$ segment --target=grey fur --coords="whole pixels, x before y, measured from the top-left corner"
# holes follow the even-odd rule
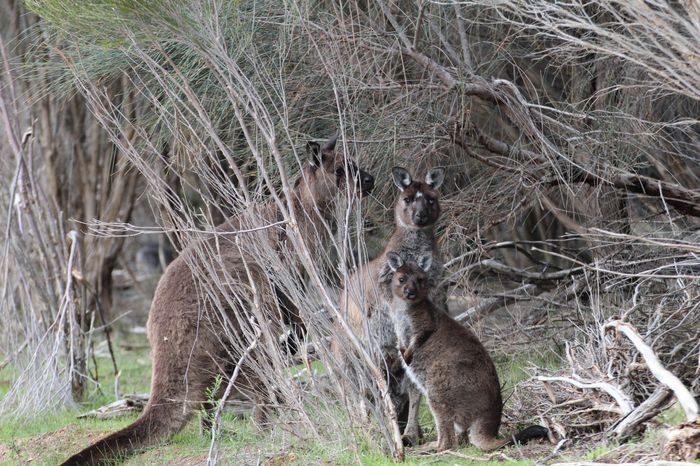
[[[426,183],[434,189],[439,189],[443,183],[445,178],[445,169],[441,167],[437,167],[430,170],[426,176]]]
[[[222,234],[205,239],[200,245],[217,252],[217,260],[203,261],[191,248],[187,249],[167,267],[157,287],[148,320],[148,334],[152,349],[153,366],[150,398],[142,414],[134,423],[100,440],[67,460],[63,465],[111,464],[116,457],[126,456],[135,450],[169,438],[183,427],[200,404],[207,409],[207,389],[213,387],[217,374],[230,375],[234,365],[241,355],[225,341],[217,320],[223,317],[199,291],[201,282],[217,283],[226,282],[229,289],[246,289],[250,278],[258,284],[260,306],[268,321],[264,323],[270,335],[280,335],[284,321],[289,320],[299,327],[303,326],[296,308],[286,309],[262,264],[258,264],[255,257],[242,252],[234,238],[236,232],[246,226],[246,215],[231,217],[216,229]],[[346,191],[344,183],[336,174],[338,168],[346,165],[346,156],[324,150],[319,158],[318,143],[310,143],[308,147],[315,162],[305,168],[302,176],[292,191],[292,201],[302,238],[316,238],[317,232],[327,232],[324,223],[332,222],[335,197]],[[256,401],[255,418],[261,424],[265,422],[266,406],[270,403],[272,394],[267,393],[247,366],[243,365],[236,383],[237,390],[250,394]],[[241,331],[251,315],[244,295],[240,295],[238,307],[226,309],[226,317],[239,335],[252,334]],[[275,203],[250,208],[259,222],[274,223],[280,215]],[[365,191],[372,188],[375,179],[360,169],[360,177],[353,180],[355,189]],[[276,228],[259,232],[260,238],[275,246],[284,232]],[[317,250],[315,240],[306,245],[313,251]],[[217,298],[222,304],[228,301],[221,293]],[[322,238],[330,243],[331,237]]]
[[[398,189],[402,191],[406,189],[412,182],[412,178],[409,172],[405,168],[399,167],[392,168],[392,172],[394,183]]]
[[[432,265],[432,255],[426,255],[419,257],[417,261],[418,266],[425,272],[429,271]]]
[[[404,264],[403,260],[400,255],[392,251],[387,254],[387,263],[391,271],[394,272]],[[387,277],[388,279],[388,274]]]
[[[391,299],[390,281],[393,273],[386,260],[390,252],[398,253],[404,260],[416,261],[421,257],[428,256],[432,258],[428,273],[430,279],[437,283],[442,276],[443,268],[434,232],[434,227],[440,215],[439,194],[424,181],[413,179],[407,169],[396,167],[391,171],[395,182],[401,191],[395,203],[395,230],[383,252],[350,277],[348,289],[344,290],[341,296],[341,310],[347,310],[348,322],[356,333],[379,350],[377,365],[387,368],[387,374],[401,374],[401,363],[396,357],[397,336],[389,310]],[[420,394],[409,384],[409,416],[403,438],[408,443],[414,444],[422,437],[418,420],[418,407],[420,403]],[[394,401],[398,412],[405,401],[406,393],[402,391],[403,382],[400,375],[395,379],[389,378],[391,392],[396,395]],[[446,302],[446,295],[443,289],[434,289],[434,298],[438,302]],[[332,349],[341,361],[345,355],[335,341]],[[364,302],[358,302],[359,290],[364,290]],[[411,180],[406,186],[405,180]]]
[[[512,442],[512,437],[497,439],[502,413],[501,389],[495,367],[488,353],[475,335],[450,317],[429,299],[430,287],[427,273],[413,261],[407,260],[394,272],[391,285],[392,293],[391,311],[398,342],[398,354],[404,365],[407,376],[428,399],[428,404],[433,414],[438,432],[437,449],[443,451],[457,446],[462,433],[468,437],[471,443],[484,450],[494,449]],[[547,430],[539,426],[533,426],[515,435],[517,441],[547,436]]]

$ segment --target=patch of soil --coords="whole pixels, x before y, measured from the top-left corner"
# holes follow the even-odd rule
[[[175,459],[170,461],[166,463],[165,462],[166,466],[192,466],[205,464],[207,459],[206,455],[202,456],[187,456],[180,458]]]
[[[9,461],[11,453],[11,449],[5,445],[1,444],[0,445],[0,462]]]
[[[95,440],[105,435],[103,431],[91,431],[87,432],[81,431],[77,425],[68,425],[57,430],[43,433],[33,437],[15,439],[12,445],[0,444],[0,461],[14,461],[20,464],[27,464],[37,460],[43,460],[51,456],[64,456],[78,451]]]
[[[265,458],[261,464],[264,466],[282,466],[286,465],[291,464],[297,461],[297,455],[292,452],[290,453],[284,453]]]

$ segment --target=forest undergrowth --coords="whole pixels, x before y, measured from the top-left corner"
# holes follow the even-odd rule
[[[696,461],[699,450],[700,346],[700,25],[698,2],[627,1],[553,2],[541,0],[492,1],[176,0],[0,0],[0,335],[0,459],[5,462],[54,462],[134,417],[104,422],[72,417],[116,399],[114,377],[119,374],[118,394],[148,392],[149,362],[145,343],[127,344],[120,333],[129,317],[145,326],[146,310],[121,303],[114,291],[126,282],[150,301],[154,286],[139,276],[137,252],[150,250],[159,268],[185,250],[197,288],[233,364],[243,365],[269,393],[280,392],[273,430],[257,432],[247,420],[225,410],[222,427],[201,436],[194,421],[168,445],[159,446],[129,461],[180,464],[231,462],[279,464],[312,462],[383,464],[403,458],[419,463],[495,461],[555,462],[596,460],[606,462]],[[506,400],[501,434],[534,422],[548,427],[552,441],[487,454],[465,446],[452,457],[417,457],[416,450],[404,447],[372,345],[358,341],[338,300],[351,275],[382,249],[394,226],[393,166],[404,166],[418,177],[437,166],[448,174],[440,190],[441,215],[435,233],[444,264],[449,313],[477,334],[497,363]],[[345,185],[313,233],[302,229],[306,216],[296,217],[293,188],[309,162],[308,143],[325,141],[337,133],[337,148],[376,178],[375,190],[362,198]],[[220,234],[216,227],[232,215],[244,220],[234,243],[260,276],[209,276],[224,261],[208,240]],[[307,329],[293,357],[281,349],[284,321],[270,316],[270,306],[292,301]],[[339,361],[329,348],[332,339],[347,351],[349,361]],[[216,378],[220,387],[235,386],[235,372]],[[262,204],[276,207],[274,222],[259,213]],[[434,437],[428,409],[422,410],[427,434]],[[244,330],[226,318],[235,306]],[[369,415],[357,420],[352,411],[362,404]]]

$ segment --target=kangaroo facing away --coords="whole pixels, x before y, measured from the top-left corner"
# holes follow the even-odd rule
[[[400,361],[396,359],[396,336],[388,310],[391,294],[388,281],[391,274],[387,266],[386,254],[390,251],[399,251],[403,256],[414,260],[423,255],[430,255],[433,259],[428,273],[436,282],[440,279],[443,271],[434,231],[434,227],[440,215],[439,195],[438,190],[443,183],[445,172],[443,168],[437,167],[428,171],[425,180],[414,179],[404,167],[393,167],[392,172],[394,183],[400,192],[394,206],[395,229],[382,253],[351,276],[348,281],[348,285],[341,295],[340,301],[341,311],[347,312],[348,322],[355,333],[366,341],[374,341],[379,351],[377,364],[385,369],[392,398],[403,429],[403,439],[406,444],[416,444],[422,436],[418,419],[421,395],[411,384],[407,388],[403,383],[403,371]],[[445,302],[442,290],[433,289],[433,298],[440,302]],[[338,341],[333,341],[333,353],[342,360],[343,356],[338,346]],[[365,323],[370,335],[365,334]]]
[[[420,257],[415,261],[407,262],[398,254],[391,252],[387,254],[388,265],[393,272],[391,284],[392,295],[391,310],[397,334],[399,353],[407,375],[426,397],[434,418],[438,434],[437,451],[452,449],[458,445],[460,437],[467,436],[472,444],[484,450],[492,450],[514,442],[522,443],[534,438],[547,438],[548,430],[541,426],[531,426],[508,438],[497,438],[501,421],[502,409],[501,389],[495,367],[488,353],[475,335],[433,304],[428,295],[433,284],[427,271],[431,270],[432,257],[428,256]]]
[[[158,284],[149,314],[148,335],[152,350],[152,377],[150,398],[142,414],[134,423],[102,439],[68,459],[63,465],[111,464],[115,459],[122,458],[136,450],[169,438],[180,430],[200,406],[212,410],[207,402],[206,390],[213,387],[218,374],[229,376],[243,352],[224,338],[220,315],[209,299],[198,292],[200,280],[218,272],[212,269],[220,268],[227,273],[228,283],[244,289],[252,279],[260,289],[261,306],[268,322],[257,322],[277,332],[284,321],[301,324],[297,311],[286,296],[271,283],[262,265],[255,262],[255,257],[242,252],[234,240],[236,232],[247,226],[243,215],[232,217],[217,228],[219,234],[203,240],[198,244],[216,252],[218,260],[216,267],[194,253],[194,244],[186,249],[166,269]],[[374,177],[359,168],[354,161],[335,151],[336,137],[322,145],[313,142],[306,145],[312,157],[292,191],[293,206],[303,238],[311,243],[319,232],[326,232],[322,222],[331,222],[333,217],[333,200],[349,186],[353,192],[368,193],[374,186]],[[252,395],[256,403],[256,420],[264,422],[264,403],[269,400],[261,396],[261,383],[244,363],[235,385],[238,390]],[[250,313],[244,300],[236,307],[227,307],[226,317],[238,338],[244,338],[243,326]],[[253,209],[256,218],[269,224],[279,221],[279,208],[272,202]],[[265,231],[271,244],[276,244],[284,233],[283,229],[270,228]],[[221,303],[228,303],[224,291],[218,290],[220,295],[216,297]],[[255,360],[255,354],[251,353],[248,360]]]

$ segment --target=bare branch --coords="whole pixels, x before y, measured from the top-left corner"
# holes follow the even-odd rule
[[[616,401],[622,412],[625,415],[633,411],[633,404],[625,394],[618,388],[606,382],[599,381],[597,382],[585,382],[566,377],[537,376],[536,379],[541,381],[550,382],[552,381],[568,383],[582,389],[596,389],[601,390],[607,393]]]
[[[603,326],[603,330],[613,329],[624,334],[633,344],[642,355],[646,363],[650,370],[659,381],[671,389],[684,410],[688,421],[694,421],[698,416],[699,410],[697,401],[680,380],[663,366],[650,346],[645,343],[635,328],[631,324],[615,320],[611,320]]]

